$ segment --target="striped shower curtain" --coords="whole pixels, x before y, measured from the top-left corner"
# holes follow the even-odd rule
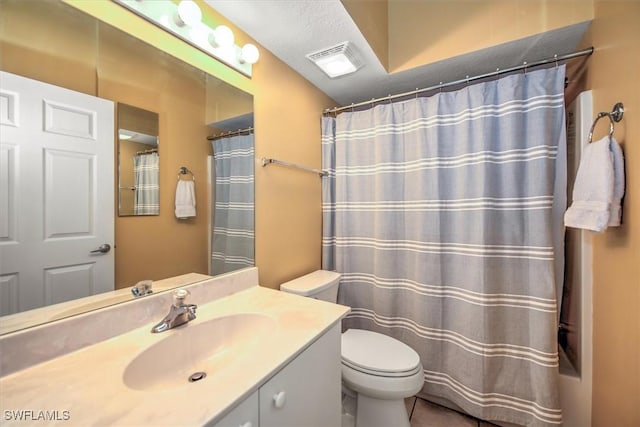
[[[150,153],[148,154],[139,154],[134,157],[134,215],[159,215],[159,157],[157,153]]]
[[[339,301],[353,308],[343,327],[376,330],[405,342],[419,353],[425,371],[423,393],[449,400],[473,416],[487,420],[533,426],[559,425],[562,421],[557,388],[558,364],[556,332],[555,252],[562,253],[560,233],[566,183],[563,66],[503,78],[469,86],[458,91],[377,106],[365,111],[347,112],[323,119],[323,168],[331,174],[323,183],[323,268],[342,273]]]
[[[211,262],[211,274],[219,274],[254,265],[254,141],[253,134],[233,136],[212,141],[214,156],[215,180],[215,194]]]

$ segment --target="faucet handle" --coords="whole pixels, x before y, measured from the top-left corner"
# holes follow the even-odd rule
[[[138,282],[133,286],[131,290],[132,294],[136,297],[139,297],[147,295],[152,293],[153,292],[152,287],[152,280],[144,280]]]
[[[181,288],[174,291],[174,306],[178,307],[184,305],[184,301],[186,297],[190,295],[190,291]]]

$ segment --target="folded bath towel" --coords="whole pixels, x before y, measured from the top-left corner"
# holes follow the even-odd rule
[[[196,216],[195,181],[178,180],[175,199],[175,214],[177,218],[182,219]]]
[[[622,155],[619,145],[612,137],[606,136],[600,140],[589,144],[584,149],[578,170],[573,191],[573,203],[566,212],[564,217],[565,225],[569,227],[579,228],[601,232],[609,225],[612,214],[619,219],[611,219],[612,225],[619,225],[620,209],[620,200],[624,192],[624,175]],[[620,197],[614,202],[614,195]]]

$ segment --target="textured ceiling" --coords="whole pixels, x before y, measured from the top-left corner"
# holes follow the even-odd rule
[[[390,74],[386,71],[350,16],[339,0],[324,0],[320,1],[302,0],[204,0],[211,6],[300,74],[342,106],[412,90],[436,85],[440,82],[447,82],[506,68],[521,64],[525,61],[531,62],[574,51],[590,22],[586,22],[555,30],[401,72]],[[334,79],[329,78],[307,58],[306,54],[332,46],[349,40],[357,47],[366,65],[355,73]]]

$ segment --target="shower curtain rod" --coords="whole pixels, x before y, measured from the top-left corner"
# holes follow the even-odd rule
[[[496,71],[470,77],[468,76],[463,79],[436,85],[422,89],[418,89],[411,91],[380,98],[375,98],[370,100],[352,104],[347,106],[330,108],[324,110],[323,115],[332,114],[362,106],[371,105],[383,101],[387,101],[419,94],[471,82],[488,78],[504,74],[536,67],[552,63],[556,63],[584,56],[591,55],[594,50],[593,46],[579,51],[567,54],[560,55],[530,63],[525,62],[521,65],[516,66],[504,69],[497,69]]]
[[[246,132],[246,133],[250,133],[254,131],[254,127],[247,127],[249,128],[235,130],[235,131],[224,132],[220,134],[211,136],[208,136],[206,139],[210,141],[228,137],[242,134]]]

